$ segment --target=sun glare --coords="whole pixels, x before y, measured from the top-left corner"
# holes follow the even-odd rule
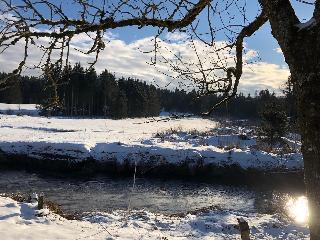
[[[307,223],[309,213],[308,210],[308,201],[306,197],[305,196],[301,196],[297,198],[292,198],[287,202],[286,207],[290,217],[292,217],[296,222],[301,223]]]

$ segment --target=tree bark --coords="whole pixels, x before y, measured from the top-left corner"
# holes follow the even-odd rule
[[[287,55],[287,58],[290,58],[290,62],[289,66],[293,79],[294,88],[296,93],[298,105],[298,115],[299,123],[302,139],[302,152],[304,160],[304,171],[306,191],[309,204],[309,218],[310,240],[320,240],[320,62],[319,58],[320,54],[320,35],[317,30],[318,26],[316,26],[309,29],[299,29],[295,38],[295,44],[292,43],[294,51]]]
[[[304,160],[305,183],[309,206],[309,218],[310,240],[320,240],[320,72],[314,73],[295,73],[294,79],[296,79],[295,86],[296,90],[298,93],[298,105],[299,123],[302,139],[302,152]]]
[[[298,117],[302,140],[302,152],[304,160],[304,171],[306,191],[309,204],[309,218],[310,240],[320,240],[320,57],[320,0],[316,2],[315,11],[313,17],[317,21],[312,24],[302,26],[296,16],[289,0],[260,0],[261,5],[266,13],[269,20],[274,38],[278,41],[290,70],[298,105]]]
[[[319,58],[320,54],[320,42],[319,25],[298,29],[295,35],[295,40],[291,47],[296,50],[291,52],[285,57],[290,59],[289,67],[293,78],[293,82],[298,104],[298,113],[299,123],[302,139],[302,152],[304,160],[304,166],[306,193],[308,198],[310,215],[309,218],[310,240],[320,240],[320,62]]]
[[[299,123],[302,139],[302,152],[304,160],[305,182],[307,195],[309,204],[310,214],[309,220],[310,236],[311,240],[320,240],[320,58],[319,60],[320,52],[320,25],[318,21],[317,25],[307,27],[302,29],[299,29],[296,35],[296,42],[294,48],[297,50],[292,54],[293,64],[289,67],[294,77],[294,86],[297,93],[298,101],[298,111]]]

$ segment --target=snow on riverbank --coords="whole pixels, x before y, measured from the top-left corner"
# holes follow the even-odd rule
[[[173,119],[167,122],[166,117],[161,117],[145,119],[125,119],[121,120],[99,119],[83,119],[53,118],[7,115],[0,115],[0,149],[7,154],[20,154],[39,159],[70,159],[79,161],[91,158],[101,161],[116,161],[120,164],[125,161],[134,162],[159,166],[163,164],[188,164],[189,166],[212,165],[221,167],[235,165],[239,166],[244,169],[254,168],[260,170],[279,170],[283,171],[292,170],[301,170],[303,166],[302,155],[297,153],[278,155],[257,150],[253,147],[256,143],[255,137],[246,138],[238,134],[245,133],[246,129],[241,129],[236,133],[220,128],[218,123],[209,119],[193,118]]]
[[[300,240],[309,238],[309,232],[307,228],[290,223],[283,219],[278,215],[243,213],[218,210],[205,211],[205,213],[189,214],[184,217],[171,217],[158,214],[154,214],[146,211],[133,211],[129,213],[125,211],[115,211],[111,213],[93,213],[89,214],[80,221],[72,220],[67,220],[59,216],[48,211],[42,211],[46,215],[41,217],[37,217],[36,204],[28,203],[18,203],[11,199],[0,196],[0,233],[1,239],[12,240],[20,240],[24,239],[37,240],[65,239],[63,240],[88,239],[169,239],[240,239],[239,231],[236,226],[237,222],[237,217],[242,217],[248,221],[253,239],[281,239]]]
[[[36,104],[12,104],[0,103],[0,114],[19,115],[24,115],[35,116],[39,115],[39,111],[36,107]]]

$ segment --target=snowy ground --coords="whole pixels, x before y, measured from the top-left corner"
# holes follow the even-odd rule
[[[232,211],[212,210],[195,214],[188,214],[184,217],[171,217],[152,213],[145,211],[117,211],[110,213],[93,213],[89,214],[80,221],[72,220],[67,220],[55,214],[51,213],[47,210],[37,211],[35,203],[20,203],[8,198],[0,197],[0,233],[1,239],[12,240],[17,240],[28,239],[33,240],[66,239],[111,239],[202,239],[240,239],[239,231],[236,226],[237,224],[237,218],[242,217],[247,220],[251,229],[251,235],[252,239],[283,239],[298,240],[309,239],[309,232],[306,227],[302,227],[288,221],[276,214],[272,215],[264,214],[255,214],[251,213],[247,214]],[[40,214],[45,216],[36,216]]]
[[[0,150],[9,154],[24,154],[30,157],[41,159],[50,156],[56,159],[84,160],[90,158],[101,161],[115,160],[120,164],[128,160],[132,163],[146,163],[152,165],[158,165],[170,163],[177,164],[186,163],[190,166],[208,165],[223,166],[237,165],[244,169],[252,168],[267,171],[278,170],[283,171],[303,169],[303,161],[300,153],[275,154],[256,149],[256,137],[250,134],[250,129],[237,127],[231,128],[221,128],[217,122],[211,120],[198,118],[187,118],[167,120],[165,116],[155,118],[114,120],[106,119],[84,119],[50,118],[35,116],[0,115]],[[299,144],[288,139],[289,144]]]
[[[19,115],[26,115],[35,116],[39,115],[39,112],[35,104],[10,104],[0,103],[0,114]]]

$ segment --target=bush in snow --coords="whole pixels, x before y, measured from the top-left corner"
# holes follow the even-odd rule
[[[266,143],[271,147],[272,147],[280,143],[282,143],[282,137],[284,137],[287,132],[288,128],[288,119],[285,111],[278,105],[272,102],[265,105],[261,112],[261,122],[260,126],[258,130],[259,139]]]

